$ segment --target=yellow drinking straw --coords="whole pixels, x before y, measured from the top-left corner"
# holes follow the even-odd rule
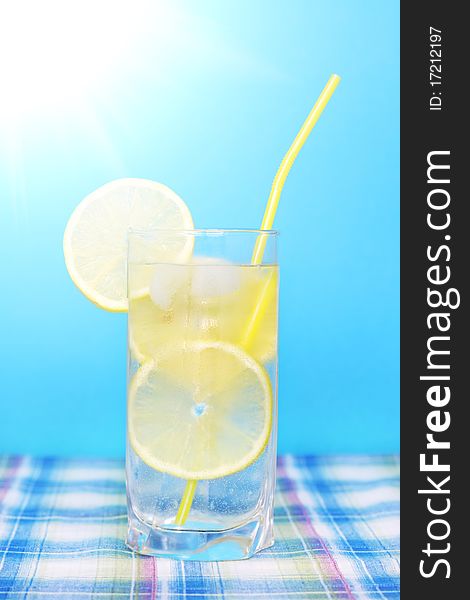
[[[298,154],[329,101],[340,81],[340,77],[334,73],[329,79],[286,154],[283,159],[274,178],[261,226],[260,230],[268,230],[272,229],[275,216],[284,184],[291,168]],[[266,236],[260,235],[257,240],[252,258],[252,263],[257,265],[261,263],[266,243]]]
[[[261,225],[261,230],[271,230],[284,184],[292,166],[298,154],[332,96],[341,79],[338,75],[332,74],[329,79],[282,161],[274,178]],[[241,343],[244,347],[248,346],[269,302],[269,293],[272,288],[269,277],[260,293],[257,303],[243,334]],[[175,525],[184,525],[190,511],[198,480],[188,480],[180,504],[175,520]],[[252,256],[252,264],[256,265],[262,263],[267,237],[261,233],[257,238]]]

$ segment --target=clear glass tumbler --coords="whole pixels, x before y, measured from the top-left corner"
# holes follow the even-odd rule
[[[277,260],[277,232],[250,230],[152,230],[129,232],[128,272],[128,389],[126,474],[129,523],[127,545],[140,553],[195,560],[228,560],[248,558],[256,552],[273,544],[273,502],[275,483],[277,422],[277,362],[279,270]]]

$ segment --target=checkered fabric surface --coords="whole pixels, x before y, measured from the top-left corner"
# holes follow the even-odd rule
[[[214,563],[184,562],[140,556],[128,550],[123,542],[126,529],[124,465],[119,461],[16,457],[0,457],[0,599],[90,598],[191,599],[295,599],[338,600],[399,599],[399,469],[397,457],[391,456],[301,457],[285,456],[279,458],[275,516],[275,545],[249,560]]]

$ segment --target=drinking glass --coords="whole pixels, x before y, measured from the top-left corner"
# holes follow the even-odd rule
[[[128,546],[139,553],[194,560],[229,560],[246,558],[273,544],[273,504],[275,481],[277,424],[277,358],[279,269],[277,259],[277,232],[253,230],[213,230],[130,230],[128,237],[128,387],[126,475],[128,514]],[[255,243],[264,250],[254,256]]]

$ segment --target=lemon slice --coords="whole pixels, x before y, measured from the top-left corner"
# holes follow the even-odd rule
[[[220,342],[190,342],[185,345],[173,346],[157,359],[144,363],[135,374],[130,384],[128,398],[128,429],[131,446],[140,458],[149,466],[159,471],[188,480],[214,479],[226,476],[246,468],[261,455],[269,439],[272,417],[272,391],[268,374],[262,366],[237,346]]]
[[[206,290],[197,295],[197,280],[204,276],[214,286],[219,285],[224,273],[217,272],[217,268],[193,267],[189,265],[186,270],[187,279],[177,289],[169,306],[159,305],[153,301],[149,294],[131,293],[129,301],[129,343],[133,356],[140,362],[155,358],[169,342],[179,339],[210,342],[227,342],[240,346],[260,363],[266,363],[275,356],[277,345],[277,297],[278,275],[276,267],[268,266],[257,269],[233,265],[220,267],[220,271],[227,270],[239,278],[239,287],[222,295],[217,287],[212,296],[207,295]],[[133,281],[144,279],[142,268],[133,267],[129,281],[131,290],[140,286]],[[178,267],[168,266],[175,271]],[[263,297],[261,305],[258,300]]]
[[[142,229],[193,229],[193,222],[189,209],[180,197],[169,188],[159,183],[143,179],[118,179],[99,188],[86,197],[73,212],[66,226],[63,243],[66,266],[73,281],[87,298],[102,308],[111,311],[127,311],[126,263],[127,253],[127,233],[129,228]],[[174,239],[171,244],[162,244],[153,258],[157,261],[186,261],[191,255],[193,241],[190,236],[181,236]]]

